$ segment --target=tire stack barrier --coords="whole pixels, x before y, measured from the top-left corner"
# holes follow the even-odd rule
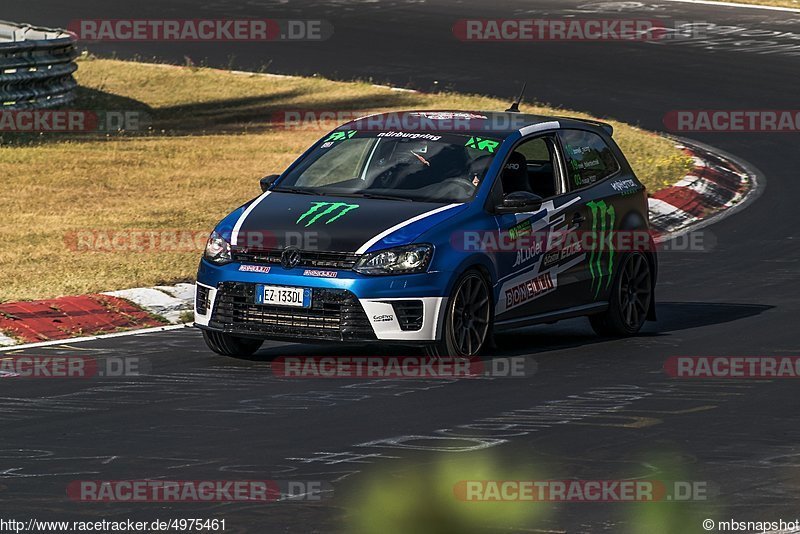
[[[77,86],[72,74],[78,69],[74,59],[78,56],[76,45],[77,39],[75,35],[65,30],[33,27],[28,25],[0,21],[0,110],[41,109],[55,107],[70,103],[75,97],[74,90]]]

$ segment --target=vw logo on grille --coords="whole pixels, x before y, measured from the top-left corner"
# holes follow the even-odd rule
[[[282,252],[281,259],[281,265],[286,269],[291,269],[295,267],[300,263],[301,259],[301,253],[299,249],[292,247],[288,247]]]

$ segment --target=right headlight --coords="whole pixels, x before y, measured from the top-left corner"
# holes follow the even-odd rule
[[[419,244],[387,249],[363,255],[353,269],[360,274],[373,275],[412,274],[426,272],[432,258],[433,246],[428,244]]]
[[[210,236],[205,247],[204,258],[211,262],[220,265],[232,262],[231,248],[230,244],[224,239],[224,237],[215,231],[213,231]]]

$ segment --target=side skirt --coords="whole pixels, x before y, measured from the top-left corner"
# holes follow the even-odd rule
[[[494,326],[495,332],[500,332],[522,327],[545,323],[603,312],[608,308],[609,304],[604,301],[581,306],[563,309],[527,317],[496,321]]]

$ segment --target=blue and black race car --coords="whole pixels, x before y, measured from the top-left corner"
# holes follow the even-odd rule
[[[403,121],[393,124],[398,115],[375,115],[346,124],[324,136],[283,173],[261,179],[263,194],[224,217],[210,236],[198,272],[195,321],[213,352],[240,357],[256,352],[265,339],[365,342],[424,345],[430,355],[463,357],[479,354],[495,332],[584,315],[600,335],[634,335],[655,313],[656,254],[650,238],[646,192],[613,139],[613,127],[599,122],[513,113],[419,111],[401,114]]]

